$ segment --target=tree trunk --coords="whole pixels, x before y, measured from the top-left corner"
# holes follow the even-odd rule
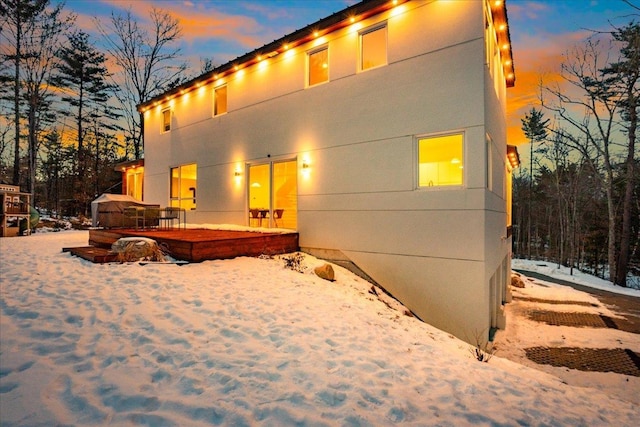
[[[630,86],[627,93],[629,117],[628,142],[628,152],[626,162],[626,183],[623,207],[622,226],[619,255],[615,274],[614,284],[626,287],[627,283],[626,281],[627,277],[631,242],[631,219],[633,192],[635,184],[635,158],[635,138],[637,127],[637,122],[636,99],[633,92],[633,86]]]
[[[616,265],[616,222],[615,207],[613,197],[613,171],[609,167],[606,172],[606,192],[607,198],[608,220],[608,236],[607,259],[609,270],[609,280],[613,282],[615,277]]]
[[[20,185],[20,113],[19,106],[20,84],[20,72],[21,50],[21,18],[20,3],[16,3],[16,18],[17,22],[16,27],[16,49],[15,60],[14,93],[15,131],[14,154],[13,185]]]

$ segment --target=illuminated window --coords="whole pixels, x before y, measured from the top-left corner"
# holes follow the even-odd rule
[[[312,86],[318,84],[327,82],[329,79],[328,50],[326,46],[322,48],[308,53],[308,86]]]
[[[171,169],[170,194],[170,203],[171,207],[178,207],[187,210],[195,210],[196,206],[197,172],[197,164],[187,164],[172,168]]]
[[[365,70],[385,65],[387,64],[387,26],[377,26],[376,28],[367,30],[360,35],[360,52],[361,54],[360,69]]]
[[[142,201],[143,180],[144,172],[144,167],[138,167],[134,168],[127,169],[126,174],[126,194],[135,198]]]
[[[423,137],[418,139],[418,152],[419,168],[418,173],[419,183],[419,187],[450,186],[460,186],[463,184],[464,158],[463,154],[464,150],[464,139],[463,134],[458,134],[444,135],[432,137]]]
[[[219,87],[215,89],[214,94],[214,116],[223,114],[227,112],[227,86],[225,85]]]
[[[167,132],[171,130],[171,111],[170,109],[166,109],[162,111],[162,133]]]

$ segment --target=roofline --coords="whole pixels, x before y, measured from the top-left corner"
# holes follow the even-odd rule
[[[185,93],[251,66],[266,58],[272,58],[290,49],[309,42],[319,37],[343,28],[353,24],[353,19],[363,20],[409,1],[410,0],[364,0],[315,22],[301,29],[295,31],[215,68],[176,87],[137,105],[138,112],[142,113],[152,107]],[[505,0],[489,0],[494,24],[505,24],[505,31],[497,31],[498,41],[501,46],[507,43],[509,65],[505,67],[506,87],[513,87],[515,80],[509,30],[508,26]]]
[[[306,43],[316,38],[353,24],[350,18],[358,16],[358,20],[363,20],[404,3],[410,0],[364,0],[358,3],[317,21],[305,27],[295,31],[215,68],[214,69],[142,103],[137,106],[137,111],[142,112],[165,98],[169,98],[190,88],[201,86],[259,62],[263,58],[271,58],[287,50]]]

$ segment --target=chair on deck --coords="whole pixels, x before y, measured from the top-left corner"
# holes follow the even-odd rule
[[[123,227],[127,227],[132,221],[135,229],[136,231],[140,228],[144,228],[144,212],[145,208],[138,206],[130,206],[124,208],[123,213]]]
[[[174,225],[174,221],[178,220],[178,225],[180,229],[180,208],[171,207],[167,207],[160,210],[160,215],[158,219],[159,221],[159,228],[167,230],[173,229]]]
[[[143,229],[148,228],[157,228],[159,224],[160,209],[156,207],[145,207],[143,215]]]
[[[261,214],[260,209],[249,209],[249,215],[250,213],[249,220],[249,225],[251,226],[252,221],[257,221],[258,226],[261,226],[262,221],[262,217],[263,218]]]
[[[273,220],[276,227],[279,227],[278,220],[282,218],[284,210],[285,209],[274,209],[273,214]]]

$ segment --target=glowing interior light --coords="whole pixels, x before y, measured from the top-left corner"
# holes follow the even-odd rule
[[[504,31],[506,29],[506,25],[505,24],[501,24],[498,28],[500,31]]]
[[[354,23],[356,21],[355,17],[351,17],[350,20],[351,23]]]
[[[314,37],[318,37],[319,36],[319,32],[318,31],[314,31]]]
[[[510,46],[506,43],[502,45],[502,49],[505,50],[507,50],[509,47]]]

